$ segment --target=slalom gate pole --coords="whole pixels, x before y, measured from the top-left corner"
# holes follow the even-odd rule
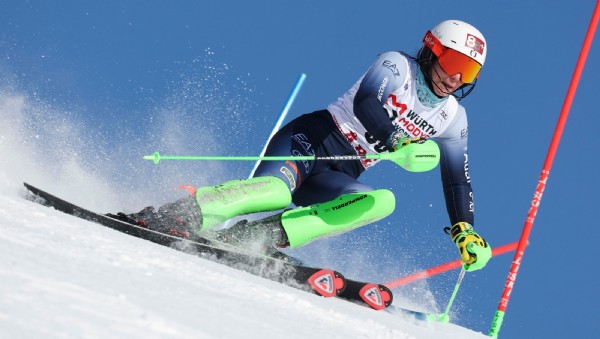
[[[462,266],[462,262],[460,260],[456,260],[435,267],[420,271],[412,274],[389,282],[384,284],[387,287],[391,289],[409,284],[419,280],[423,279],[443,273],[458,268]],[[517,248],[518,242],[514,242],[493,249],[492,254],[496,256],[507,253],[513,251]]]
[[[571,80],[554,134],[534,193],[522,232],[510,270],[504,288],[497,310],[495,313],[489,334],[493,338],[497,338],[502,324],[509,301],[524,254],[526,245],[545,189],[553,162],[569,112],[591,45],[600,16],[600,0],[597,0],[596,4],[574,72]]]
[[[280,128],[288,113],[300,90],[306,78],[306,74],[301,73],[293,89],[288,98],[284,107],[281,112],[278,120],[267,140],[260,154],[261,157],[264,156],[267,147],[271,139]],[[261,160],[257,160],[251,172],[250,173],[249,178],[252,178]]]

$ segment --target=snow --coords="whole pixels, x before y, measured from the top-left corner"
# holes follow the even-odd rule
[[[273,337],[304,338],[309,337],[398,338],[482,338],[487,336],[450,324],[426,323],[396,314],[381,312],[341,300],[320,297],[200,258],[162,247],[62,213],[24,199],[25,189],[3,189],[0,195],[0,338],[210,338]]]

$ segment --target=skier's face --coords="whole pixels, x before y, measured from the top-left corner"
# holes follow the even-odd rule
[[[436,60],[431,68],[431,76],[433,87],[435,94],[441,97],[446,97],[459,88],[464,84],[461,80],[461,74],[457,73],[452,75],[447,74]]]

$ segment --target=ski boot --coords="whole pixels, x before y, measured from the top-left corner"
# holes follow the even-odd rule
[[[285,248],[289,247],[289,243],[286,232],[284,230],[281,223],[281,217],[282,213],[280,213],[258,220],[253,221],[245,220],[240,220],[231,227],[218,231],[213,239],[219,242],[234,246],[234,247],[248,250],[254,253],[259,253],[269,257],[297,265],[304,265],[303,261],[279,250]]]
[[[157,210],[151,206],[145,208],[139,212],[131,214],[127,214],[120,212],[116,214],[106,214],[107,216],[155,231],[183,238],[191,238],[192,236],[202,223],[202,214],[194,197],[190,196],[162,206]]]
[[[201,187],[197,189],[193,195],[160,207],[157,211],[152,207],[148,207],[137,213],[131,214],[120,213],[106,215],[126,222],[160,232],[187,238],[199,239],[226,221],[238,215],[266,211],[280,210],[289,206],[291,202],[291,195],[287,186],[281,179],[274,177],[259,177],[245,180],[234,180],[215,186]]]
[[[272,248],[276,247],[283,248],[289,246],[287,236],[281,224],[281,217],[282,213],[280,213],[258,220],[253,221],[245,220],[240,220],[231,227],[218,231],[216,236],[216,240],[238,247],[243,247]]]

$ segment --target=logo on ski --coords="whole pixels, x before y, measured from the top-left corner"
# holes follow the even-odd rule
[[[360,291],[360,296],[362,300],[372,308],[376,310],[380,310],[384,309],[390,305],[392,301],[392,295],[390,290],[386,287],[382,285],[370,284],[366,284]]]
[[[330,270],[326,269],[322,269],[313,274],[308,280],[309,283],[316,293],[322,296],[327,297],[333,297],[338,295],[344,290],[345,286],[344,277],[340,273]]]

